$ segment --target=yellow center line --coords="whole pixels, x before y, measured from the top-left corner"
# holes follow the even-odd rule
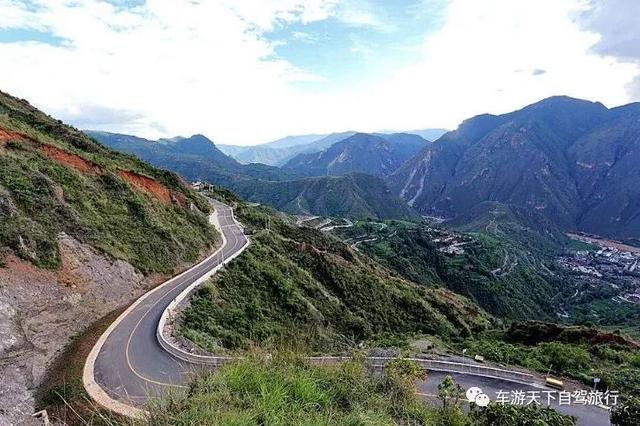
[[[146,377],[136,371],[133,366],[130,360],[129,353],[129,349],[132,338],[141,323],[150,311],[170,292],[175,289],[172,289],[163,294],[163,296],[159,300],[148,309],[136,324],[129,336],[125,350],[125,355],[127,363],[129,368],[135,375],[141,379],[151,383],[163,386],[182,388],[187,388],[186,386],[163,382],[157,381]]]
[[[131,371],[138,377],[143,380],[157,385],[164,386],[180,388],[187,388],[187,386],[164,382],[157,381],[149,378],[136,371],[131,362],[129,354],[129,350],[132,339],[134,334],[137,330],[139,326],[152,309],[156,306],[171,292],[178,287],[174,287],[166,292],[153,304],[149,308],[143,315],[136,324],[129,336],[125,350],[125,355],[128,366]],[[237,241],[237,237],[233,236],[235,237],[234,248]],[[224,251],[224,246],[220,248],[220,252]]]

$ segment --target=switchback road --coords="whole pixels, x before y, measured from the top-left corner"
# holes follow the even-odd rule
[[[197,265],[142,296],[115,321],[103,335],[93,349],[85,365],[83,380],[86,388],[92,398],[107,408],[128,416],[140,416],[145,413],[140,409],[150,397],[161,396],[169,390],[183,388],[195,370],[213,367],[182,361],[160,347],[157,334],[160,317],[173,300],[188,287],[210,274],[221,264],[244,249],[249,244],[242,228],[235,220],[231,208],[215,200],[210,200],[216,211],[213,218],[224,237],[224,243],[217,252]],[[437,393],[437,385],[445,375],[452,375],[463,387],[480,386],[487,392],[518,390],[539,389],[513,382],[515,372],[465,364],[435,360],[424,366],[431,371],[427,380],[418,386],[418,392],[429,399]],[[573,406],[569,407],[557,407],[563,412],[577,416],[581,425],[608,425],[608,412],[596,407]],[[490,376],[498,373],[513,376],[512,380]],[[470,372],[476,367],[485,371]],[[441,369],[455,372],[444,374]],[[369,359],[374,363],[381,360]],[[428,363],[426,359],[417,362]]]

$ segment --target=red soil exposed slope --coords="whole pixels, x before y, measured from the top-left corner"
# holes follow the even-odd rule
[[[66,166],[68,166],[84,173],[100,173],[100,168],[92,163],[77,155],[65,151],[50,145],[43,145],[43,150],[49,157]]]
[[[163,185],[151,178],[131,171],[120,171],[119,175],[137,188],[152,195],[161,200],[167,202],[172,202],[171,191]]]
[[[74,154],[52,145],[43,144],[27,136],[17,132],[0,128],[0,145],[3,145],[10,141],[31,142],[37,144],[42,151],[50,158],[63,165],[74,169],[86,174],[102,174],[102,168],[76,154]],[[138,189],[164,202],[174,203],[184,206],[188,204],[186,198],[183,194],[177,193],[173,193],[166,187],[152,178],[142,175],[132,171],[119,171],[119,175],[133,186]]]

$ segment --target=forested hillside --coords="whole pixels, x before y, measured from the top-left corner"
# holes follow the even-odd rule
[[[250,201],[270,205],[280,210],[294,214],[309,214],[327,216],[386,219],[391,218],[417,218],[416,214],[400,199],[391,193],[383,180],[372,176],[358,173],[341,176],[329,176],[278,182],[247,180],[233,184],[231,188],[244,198]]]
[[[391,221],[383,223],[370,223],[362,221],[349,228],[336,228],[334,233],[349,243],[356,242],[359,250],[408,279],[432,288],[446,288],[458,294],[468,297],[485,310],[501,318],[519,319],[542,318],[550,319],[555,317],[558,307],[556,301],[561,299],[563,292],[569,293],[573,291],[547,268],[540,266],[546,262],[551,268],[554,262],[552,256],[544,256],[537,247],[538,252],[531,251],[508,236],[483,233],[461,233],[422,223]]]
[[[322,232],[297,226],[287,218],[267,208],[255,207],[236,201],[237,216],[253,235],[250,248],[194,295],[184,317],[182,334],[209,350],[245,348],[253,344],[267,345],[285,341],[298,343],[300,348],[331,349],[352,347],[363,340],[371,341],[388,335],[407,337],[416,334],[431,334],[450,338],[469,335],[487,327],[491,319],[471,302],[443,288],[428,288],[399,277],[351,248]]]

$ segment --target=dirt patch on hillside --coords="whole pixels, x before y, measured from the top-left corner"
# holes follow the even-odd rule
[[[604,332],[600,330],[583,326],[570,326],[544,322],[540,321],[529,321],[520,323],[513,323],[507,332],[505,337],[508,342],[522,343],[528,345],[534,345],[544,342],[558,341],[575,344],[586,344],[591,345],[606,344],[619,345],[634,350],[640,350],[640,344],[628,337],[619,334]]]
[[[320,255],[321,254],[326,253],[326,251],[321,250],[312,244],[307,243],[305,242],[301,242],[303,243],[298,243],[297,247],[298,251],[305,253],[316,255]]]
[[[167,202],[172,202],[172,195],[169,189],[155,180],[146,176],[130,171],[120,171],[119,175],[132,185],[162,201]]]
[[[100,173],[100,168],[87,160],[79,156],[50,145],[44,145],[43,150],[49,157],[66,166],[68,166],[84,173]]]
[[[184,208],[185,208],[189,207],[190,203],[187,197],[183,194],[179,192],[171,191],[171,197],[173,202]]]
[[[3,145],[11,141],[23,141],[27,140],[27,137],[17,132],[7,130],[0,128],[0,145]]]

